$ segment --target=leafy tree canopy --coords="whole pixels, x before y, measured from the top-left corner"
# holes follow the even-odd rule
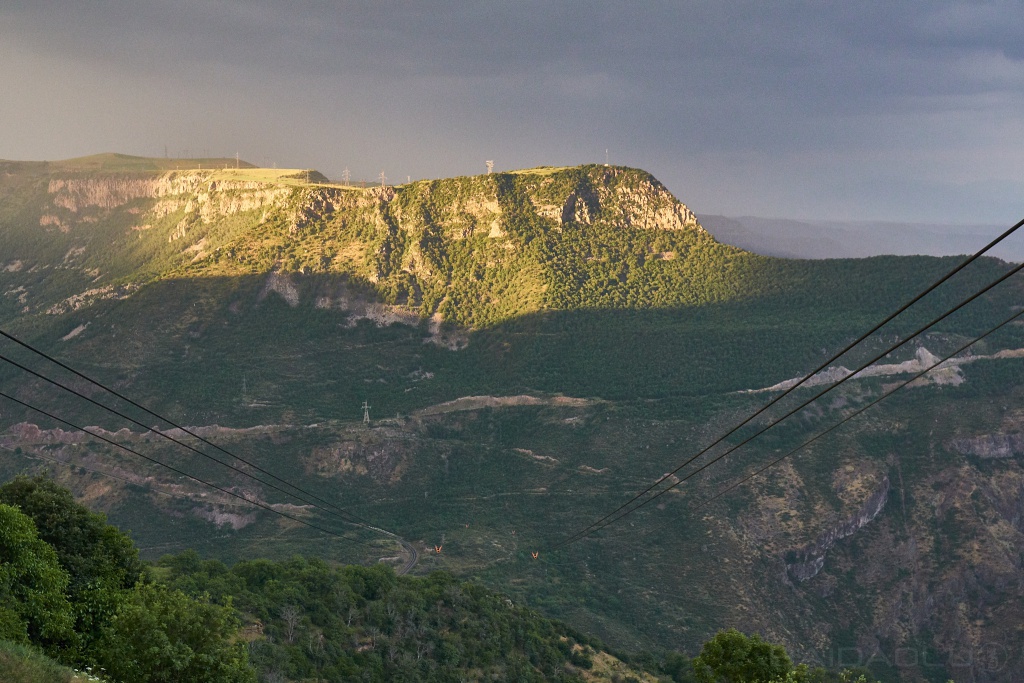
[[[105,627],[100,649],[100,664],[114,680],[136,683],[200,683],[211,681],[222,683],[256,683],[255,673],[249,664],[244,642],[233,642],[238,623],[231,608],[193,599],[181,592],[156,585],[141,585],[131,593],[130,599],[122,603],[110,623]]]
[[[11,640],[26,642],[30,640],[43,645],[51,646],[71,636],[73,621],[72,609],[65,596],[69,580],[68,574],[61,568],[54,550],[38,537],[36,529],[31,519],[14,507],[0,503],[0,637]]]
[[[40,476],[32,477],[20,476],[0,487],[0,503],[18,506],[35,524],[40,539],[54,548],[61,565],[71,576],[71,593],[79,592],[85,586],[99,583],[111,588],[132,588],[142,576],[142,566],[137,550],[129,537],[115,527],[107,523],[104,515],[92,512],[76,502],[69,491],[47,477]]]
[[[704,645],[700,653],[693,661],[694,674],[700,683],[768,683],[774,680],[783,680],[793,669],[792,663],[784,648],[764,641],[758,635],[748,636],[735,629],[730,629],[718,633]]]

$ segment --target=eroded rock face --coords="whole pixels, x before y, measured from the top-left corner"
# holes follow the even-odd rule
[[[566,199],[561,212],[561,220],[563,224],[575,222],[588,224],[592,222],[592,217],[599,211],[600,201],[594,192],[588,186],[584,185],[572,191]]]
[[[786,565],[789,576],[798,581],[805,581],[817,575],[822,570],[827,552],[841,539],[851,536],[878,516],[887,503],[890,486],[889,480],[886,475],[877,491],[872,494],[856,514],[821,534],[813,543],[788,555]]]
[[[574,223],[591,224],[600,215],[606,220],[624,227],[649,230],[694,230],[704,232],[692,211],[678,200],[660,183],[652,177],[625,181],[622,169],[608,168],[597,178],[588,178],[580,182],[567,196],[559,213],[561,224]],[[538,213],[545,215],[544,211],[539,208]]]
[[[113,209],[136,199],[155,196],[158,179],[154,178],[126,176],[122,174],[105,177],[69,178],[56,178],[49,181],[48,191],[53,197],[54,205],[75,213],[86,207],[96,207],[104,209]]]
[[[330,445],[313,449],[303,460],[307,470],[326,477],[341,477],[350,476],[369,477],[381,483],[392,483],[399,480],[407,466],[410,454],[416,449],[410,439],[395,435],[373,433],[360,438],[353,438],[342,440]]]
[[[961,454],[974,456],[985,459],[1009,458],[1024,453],[1024,434],[992,434],[974,437],[957,439],[950,442],[950,447]]]
[[[149,211],[150,220],[155,220],[181,210],[191,215],[191,220],[209,223],[219,218],[257,209],[280,208],[295,191],[293,187],[268,182],[237,180],[213,180],[213,172],[199,171],[165,173],[157,176],[134,176],[123,174],[100,176],[56,178],[50,180],[48,190],[54,206],[76,214],[90,208],[112,210],[139,199],[158,199]],[[61,219],[49,217],[48,225]]]
[[[45,311],[49,315],[60,315],[86,307],[102,300],[119,300],[126,299],[139,289],[140,285],[132,283],[116,286],[111,285],[87,290],[66,299],[52,306]]]

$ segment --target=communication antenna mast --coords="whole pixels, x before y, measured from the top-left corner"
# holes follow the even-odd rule
[[[363,410],[363,423],[369,426],[370,422],[370,415],[369,413],[370,407],[367,401],[364,401],[362,406]]]
[[[386,187],[386,179],[385,172],[382,170],[379,175],[382,187]]]
[[[347,166],[342,173],[342,180],[344,185],[349,186],[351,175],[349,170]]]
[[[488,160],[484,163],[486,163],[487,170],[487,174],[491,174],[493,172],[494,162],[493,160]]]
[[[235,154],[236,160],[236,170],[237,168],[238,170],[240,161],[239,160],[239,154],[236,150],[236,156]]]
[[[605,165],[606,167],[609,166],[609,152],[607,148],[606,147],[605,153],[606,152],[605,157],[606,155]]]

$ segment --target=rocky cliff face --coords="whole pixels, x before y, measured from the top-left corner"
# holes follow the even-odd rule
[[[199,221],[206,224],[237,214],[262,209],[282,209],[295,189],[289,186],[268,182],[216,179],[217,172],[212,171],[169,172],[158,176],[135,177],[122,174],[80,177],[58,177],[50,180],[47,189],[52,198],[53,206],[75,214],[81,214],[89,209],[114,210],[140,199],[157,199],[144,214],[151,222],[180,211],[186,212],[182,223]]]
[[[122,206],[135,199],[152,197],[156,196],[157,180],[149,177],[130,177],[122,175],[78,178],[74,177],[51,179],[47,188],[54,205],[76,214],[86,207],[96,207],[109,210]]]
[[[60,267],[87,275],[88,283],[47,302],[36,302],[29,290],[25,306],[56,313],[79,310],[107,290],[125,292],[125,281],[137,283],[163,277],[234,276],[268,273],[330,275],[362,289],[353,300],[374,302],[402,319],[428,320],[437,328],[444,320],[463,329],[477,328],[526,313],[584,305],[593,307],[650,306],[645,292],[661,286],[667,306],[715,300],[722,295],[709,291],[708,282],[731,277],[729,272],[691,273],[722,257],[688,260],[696,246],[724,253],[732,249],[718,244],[701,228],[693,213],[651,175],[635,169],[590,166],[424,181],[396,187],[359,188],[306,183],[292,174],[278,177],[268,169],[225,169],[135,173],[54,172],[45,185],[45,207],[32,229],[65,236],[66,250],[75,257]],[[736,291],[736,285],[722,285],[723,292]]]
[[[985,459],[1008,458],[1024,453],[1024,434],[991,434],[974,437],[954,439],[950,443],[951,448],[965,455],[970,455]]]
[[[817,575],[824,565],[827,552],[840,540],[851,536],[876,518],[884,508],[888,500],[890,485],[888,477],[884,477],[880,486],[854,515],[820,534],[814,542],[787,555],[786,569],[790,576],[797,581],[805,581]]]
[[[234,214],[261,209],[285,209],[289,202],[295,205],[292,226],[295,230],[330,217],[341,210],[377,209],[383,219],[393,202],[404,193],[420,192],[427,197],[442,195],[442,201],[431,202],[429,213],[411,211],[400,205],[394,208],[393,218],[400,227],[413,231],[425,221],[439,223],[453,238],[464,238],[481,226],[490,237],[500,237],[503,210],[498,198],[499,182],[485,177],[418,182],[410,186],[361,189],[335,186],[299,186],[270,181],[220,178],[222,171],[174,171],[155,176],[120,174],[54,177],[47,183],[53,206],[76,214],[88,208],[113,210],[139,199],[159,199],[149,211],[156,219],[183,209],[206,223]],[[601,172],[585,173],[558,193],[565,181],[550,175],[527,185],[528,199],[538,215],[563,225],[571,223],[589,224],[601,220],[627,228],[646,230],[702,230],[694,214],[654,178],[628,169],[606,168]]]

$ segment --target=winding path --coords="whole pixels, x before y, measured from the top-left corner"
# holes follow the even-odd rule
[[[408,553],[409,558],[403,566],[396,573],[399,575],[404,575],[409,573],[415,566],[418,560],[418,552],[413,545],[401,537],[395,536],[396,539]]]

